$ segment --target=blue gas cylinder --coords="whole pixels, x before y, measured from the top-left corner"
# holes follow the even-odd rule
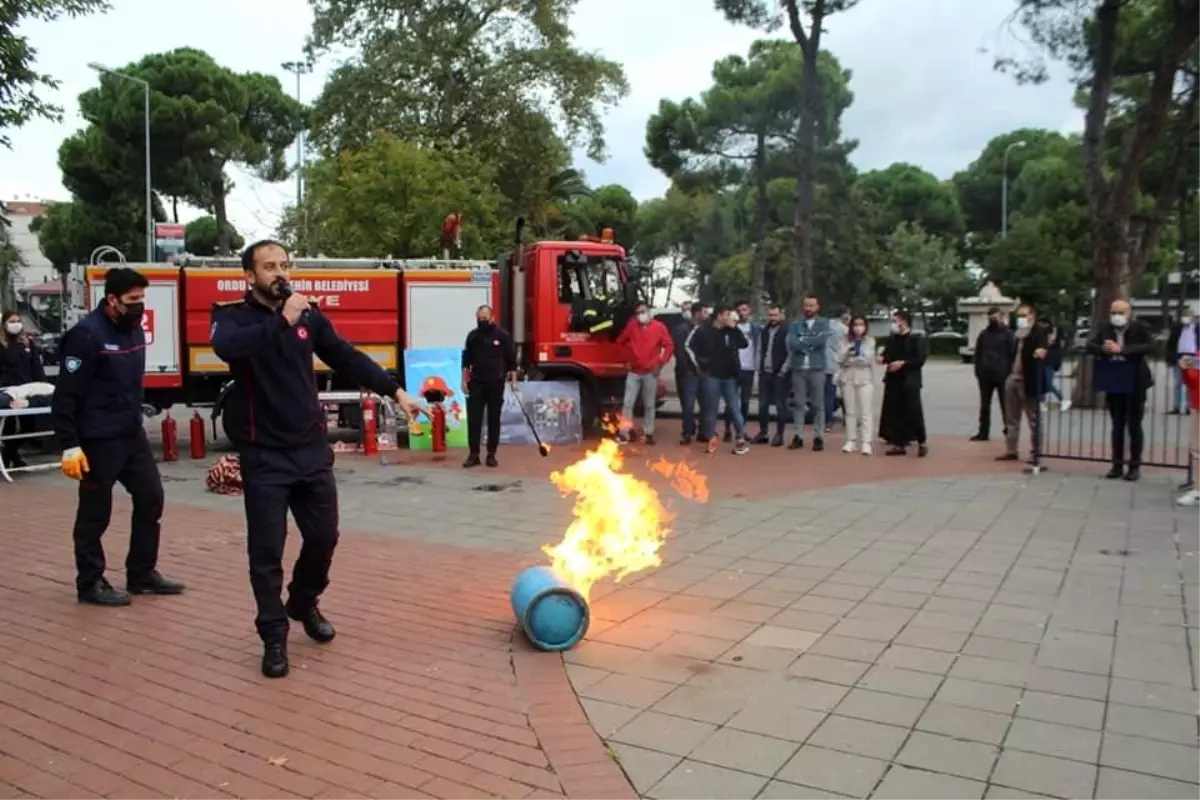
[[[529,640],[537,648],[547,651],[564,651],[577,644],[586,634],[591,619],[588,604],[581,594],[549,566],[540,565],[527,568],[518,575],[512,587],[510,598],[515,617]]]

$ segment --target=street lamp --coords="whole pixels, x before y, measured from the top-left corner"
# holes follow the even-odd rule
[[[144,92],[144,139],[145,161],[145,194],[146,216],[146,262],[153,263],[154,258],[154,229],[152,195],[151,153],[150,122],[150,86],[147,81],[112,69],[95,62],[90,62],[88,67],[98,72],[107,74],[142,85]]]
[[[1011,151],[1015,148],[1020,147],[1024,147],[1027,143],[1023,140],[1019,140],[1011,143],[1006,147],[1003,153],[1002,174],[1002,209],[1001,232],[1002,238],[1006,238],[1008,226],[1008,159]]]
[[[284,70],[296,75],[296,102],[301,104],[301,79],[303,75],[313,72],[313,63],[306,61],[290,61],[280,64]],[[303,198],[302,179],[302,174],[304,163],[304,135],[302,130],[297,133],[297,165],[296,196],[297,210],[301,206]]]

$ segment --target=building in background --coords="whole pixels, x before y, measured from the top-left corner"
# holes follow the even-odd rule
[[[12,200],[1,202],[3,216],[8,222],[7,235],[8,243],[16,251],[17,263],[2,276],[6,284],[0,293],[9,305],[14,298],[30,330],[44,330],[57,328],[61,314],[62,281],[52,264],[41,252],[37,235],[29,229],[33,221],[47,210],[47,204],[39,201]]]

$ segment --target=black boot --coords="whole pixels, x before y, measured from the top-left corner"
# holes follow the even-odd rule
[[[288,675],[290,668],[285,640],[265,642],[261,665],[262,674],[268,678],[282,678]]]
[[[478,454],[472,453],[463,461],[463,468],[473,468],[479,466],[481,462]]]
[[[137,578],[127,577],[127,591],[131,594],[150,595],[177,595],[183,593],[186,587],[183,582],[167,578],[155,570],[144,576]]]
[[[114,587],[104,578],[100,578],[91,587],[77,592],[78,602],[99,606],[114,607],[127,606],[131,603],[130,594]]]
[[[323,615],[315,604],[307,609],[300,609],[290,602],[285,606],[288,616],[292,619],[300,622],[309,638],[319,643],[328,643],[335,638],[336,632],[333,626]]]
[[[499,466],[497,458],[494,453],[488,453],[486,457],[485,463],[487,467],[494,468]]]

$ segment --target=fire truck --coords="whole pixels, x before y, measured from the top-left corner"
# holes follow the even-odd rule
[[[547,241],[518,246],[494,262],[446,259],[378,259],[304,258],[294,260],[291,281],[295,290],[314,299],[340,334],[404,383],[404,352],[434,348],[461,348],[479,305],[490,304],[513,335],[523,376],[528,380],[571,380],[579,383],[584,426],[595,425],[602,412],[620,405],[627,364],[615,341],[639,299],[639,271],[628,264],[625,251],[607,235],[580,241]],[[175,264],[129,264],[149,279],[143,323],[147,345],[145,400],[149,415],[176,405],[213,406],[214,419],[231,376],[227,365],[213,353],[210,336],[213,303],[241,298],[248,289],[239,259],[183,257]],[[92,264],[75,274],[76,314],[101,302],[105,272],[118,263]],[[313,359],[323,392],[350,406],[355,388],[331,373],[329,366]],[[665,396],[665,385],[659,384],[659,404]],[[596,326],[597,317],[612,324]]]

